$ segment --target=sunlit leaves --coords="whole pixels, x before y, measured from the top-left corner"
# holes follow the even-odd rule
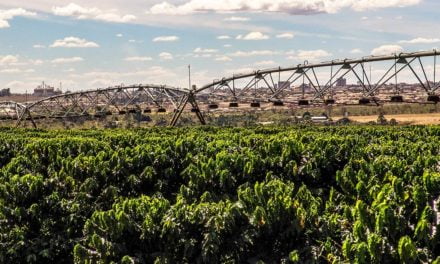
[[[400,259],[401,263],[415,263],[417,259],[417,250],[415,245],[411,238],[407,236],[403,236],[405,237],[400,238],[398,245],[398,252]]]
[[[405,263],[434,261],[439,251],[439,226],[434,225],[436,210],[433,200],[438,200],[440,192],[439,127],[317,127],[295,128],[258,127],[252,129],[202,127],[198,128],[117,130],[51,131],[0,130],[0,263],[33,263],[111,263],[242,263],[251,262],[282,263],[307,261],[317,263]]]

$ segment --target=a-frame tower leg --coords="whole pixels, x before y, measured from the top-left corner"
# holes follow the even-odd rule
[[[177,123],[180,118],[180,117],[188,103],[190,103],[192,107],[192,109],[196,114],[201,124],[205,126],[206,122],[195,99],[194,95],[191,91],[190,93],[183,97],[181,101],[178,106],[177,110],[174,114],[170,124],[170,126],[174,127]]]
[[[34,119],[33,118],[28,108],[25,108],[21,114],[18,118],[17,120],[16,127],[19,127],[25,117],[24,117],[27,113],[27,118],[25,118],[30,120],[32,124],[35,129],[37,128],[37,126]]]

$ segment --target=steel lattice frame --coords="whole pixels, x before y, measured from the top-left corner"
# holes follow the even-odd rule
[[[219,89],[226,87],[233,97],[239,98],[247,91],[253,88],[256,84],[261,84],[270,90],[270,95],[268,99],[275,99],[282,91],[291,88],[286,86],[282,87],[278,87],[274,81],[274,74],[285,73],[289,73],[287,78],[279,81],[288,82],[292,83],[302,78],[309,82],[315,92],[313,100],[323,100],[327,96],[331,96],[330,91],[340,77],[342,78],[352,73],[364,89],[363,96],[368,97],[373,96],[378,93],[379,89],[405,69],[409,68],[428,95],[434,95],[439,88],[439,84],[434,81],[435,85],[431,85],[427,77],[421,58],[426,57],[435,57],[440,54],[439,51],[434,50],[426,52],[404,53],[387,56],[377,56],[365,57],[361,59],[349,60],[337,60],[315,64],[303,64],[292,67],[284,68],[276,68],[256,71],[246,74],[234,75],[231,77],[222,79],[206,85],[194,92],[198,94],[208,89],[212,89],[211,93]],[[393,63],[381,77],[377,83],[372,83],[364,66],[365,63],[376,62],[384,62],[386,61],[392,61]],[[320,82],[315,70],[320,68],[327,68],[329,73],[326,81]],[[245,80],[249,80],[245,86],[238,89],[234,84],[238,80]],[[419,64],[422,70],[418,74],[414,67],[414,63]]]
[[[119,86],[102,89],[76,92],[53,96],[32,103],[25,106],[13,116],[10,117],[17,120],[17,125],[19,125],[24,121],[29,119],[36,128],[34,120],[49,118],[52,119],[59,119],[81,117],[87,116],[100,117],[115,113],[122,114],[129,113],[150,112],[154,110],[158,111],[168,109],[176,109],[180,101],[189,93],[184,90],[164,85],[133,85],[129,86]]]
[[[10,102],[0,103],[0,120],[17,120],[17,125],[29,119],[35,127],[34,119],[51,118],[57,119],[90,116],[100,117],[115,112],[123,113],[128,112],[132,113],[144,111],[151,108],[172,108],[175,112],[171,122],[172,126],[176,125],[184,111],[190,107],[191,112],[195,113],[201,123],[205,125],[205,120],[199,106],[207,100],[217,101],[244,102],[255,100],[262,102],[288,102],[294,93],[304,95],[304,83],[308,81],[311,91],[308,95],[307,101],[315,103],[338,103],[333,100],[334,87],[338,79],[349,76],[357,80],[362,90],[359,97],[369,99],[377,105],[385,100],[374,97],[382,93],[381,88],[391,81],[396,80],[395,94],[399,94],[400,90],[397,84],[397,76],[405,70],[411,73],[432,103],[436,103],[440,100],[437,93],[440,88],[440,82],[436,82],[436,60],[440,52],[438,50],[420,52],[395,54],[386,56],[373,56],[356,59],[335,60],[327,62],[312,64],[305,63],[296,66],[283,68],[281,67],[255,71],[245,74],[240,74],[214,81],[197,89],[180,89],[163,85],[141,85],[119,86],[96,90],[76,92],[49,97],[27,105]],[[375,83],[367,71],[365,65],[372,62],[389,63],[389,67],[380,66],[384,69]],[[433,80],[429,80],[425,65],[422,59],[434,59],[434,71]],[[295,88],[289,85],[302,80],[303,84],[302,88]],[[324,71],[324,77],[319,71]]]
[[[280,67],[271,69],[259,70],[244,74],[235,75],[217,80],[203,86],[191,92],[194,97],[187,97],[188,102],[192,100],[200,102],[202,97],[211,101],[247,102],[255,100],[262,102],[284,102],[294,92],[304,95],[304,85],[295,91],[289,84],[299,81],[308,82],[312,91],[311,96],[307,101],[321,104],[326,103],[339,104],[333,100],[334,87],[338,80],[350,75],[357,80],[362,89],[359,99],[364,98],[373,102],[377,105],[386,101],[374,97],[382,92],[379,90],[391,81],[396,81],[396,86],[393,92],[396,96],[401,92],[397,84],[397,76],[404,70],[408,70],[416,78],[418,83],[431,101],[430,103],[437,103],[439,98],[436,94],[440,87],[440,82],[436,82],[436,60],[440,52],[439,50],[410,53],[403,53],[384,56],[372,56],[356,59],[335,60],[327,62],[312,64],[305,63],[296,66],[284,68]],[[366,70],[365,64],[374,62],[391,63],[375,83]],[[434,62],[434,77],[432,81],[428,79],[422,58],[432,58]],[[174,125],[187,104],[182,103],[176,112],[172,124]],[[316,73],[319,69],[327,72],[324,78]],[[237,82],[242,82],[242,86],[237,85]],[[411,102],[402,100],[397,102]],[[279,85],[284,83],[289,85]],[[282,73],[285,77],[281,78]]]

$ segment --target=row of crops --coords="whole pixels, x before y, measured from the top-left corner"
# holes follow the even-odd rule
[[[7,129],[0,130],[0,263],[287,263],[413,263],[440,262],[440,228],[437,224],[437,200],[440,194],[440,127],[364,127],[359,127],[185,128],[167,128],[128,130],[87,130],[55,131]]]

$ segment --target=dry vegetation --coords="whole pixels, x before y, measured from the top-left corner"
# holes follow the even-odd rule
[[[384,115],[387,120],[395,119],[398,123],[402,124],[421,125],[436,125],[440,124],[440,113],[426,113],[422,114],[400,114]],[[367,116],[349,116],[350,120],[361,123],[376,122],[378,117],[377,115],[369,115]],[[334,119],[343,118],[340,116],[335,116]]]

